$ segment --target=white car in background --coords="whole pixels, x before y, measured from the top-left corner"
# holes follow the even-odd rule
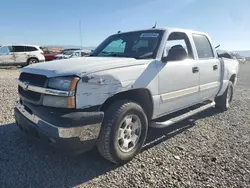
[[[0,47],[0,65],[3,66],[8,66],[19,65],[24,66],[40,62],[44,62],[45,60],[45,56],[44,58],[43,52],[39,46],[31,45],[16,44],[14,45],[5,45]]]
[[[242,57],[238,58],[238,61],[241,63],[245,63],[246,62],[246,58],[245,57]]]
[[[59,55],[54,56],[54,60],[63,59],[67,59],[77,57],[81,57],[90,55],[91,51],[92,50],[67,50],[69,51],[65,51],[61,54],[57,54]]]
[[[70,57],[71,58],[76,57],[80,57],[89,56],[91,54],[91,50],[77,50],[75,51],[74,51]]]
[[[54,60],[65,59],[71,58],[70,57],[74,51],[75,50],[68,50],[66,51],[67,50],[63,51],[63,52],[58,54],[54,56]]]

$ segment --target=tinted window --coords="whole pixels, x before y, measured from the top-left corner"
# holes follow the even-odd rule
[[[209,58],[213,58],[214,56],[212,48],[210,43],[207,37],[203,35],[195,34],[193,34],[193,39],[197,50],[198,56],[200,59]]]
[[[8,46],[8,48],[9,52],[13,52],[13,47],[12,46]]]
[[[25,46],[13,46],[14,52],[25,52]]]
[[[168,51],[172,48],[177,47],[175,46],[180,46],[184,48],[186,50],[188,57],[189,58],[193,58],[193,53],[190,42],[186,34],[184,33],[178,32],[174,32],[172,33],[171,33],[167,41],[166,46],[166,54],[168,54]]]
[[[1,48],[0,53],[5,55],[9,53],[9,51],[8,46],[5,46]]]
[[[74,52],[73,51],[72,56],[80,56],[80,52]]]
[[[81,56],[85,56],[90,54],[89,53],[83,52],[81,52]]]
[[[125,41],[121,39],[117,39],[119,40],[114,40],[105,47],[101,53],[105,54],[114,53],[121,52],[119,53],[124,53],[125,49],[126,41]]]
[[[187,46],[184,39],[179,39],[175,40],[168,40],[166,44],[166,50],[168,53],[169,49],[170,49],[174,46],[179,45],[181,45],[186,51],[188,54]]]
[[[0,50],[0,54],[3,54],[3,47],[1,47]]]
[[[37,51],[37,48],[29,46],[26,46],[26,51],[30,52],[31,51]]]
[[[66,51],[62,54],[67,55],[72,55],[74,51]]]
[[[136,42],[135,40],[132,48],[132,51],[138,51],[139,49],[145,47],[143,48],[147,48],[149,44],[148,45],[148,40],[136,40]]]
[[[44,51],[44,54],[55,54],[51,51]]]

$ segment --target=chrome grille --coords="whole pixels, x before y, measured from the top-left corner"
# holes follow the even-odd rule
[[[46,83],[47,77],[43,75],[34,74],[28,73],[21,73],[20,77],[19,78],[20,81],[26,82],[32,85],[43,87],[44,87],[45,83]]]
[[[34,74],[28,73],[21,73],[19,80],[35,86],[44,87],[46,83],[47,79],[47,77],[43,75]],[[30,102],[38,103],[40,100],[42,95],[43,94],[32,91],[26,90],[19,86],[18,85],[18,90],[19,94],[24,100],[28,100]]]

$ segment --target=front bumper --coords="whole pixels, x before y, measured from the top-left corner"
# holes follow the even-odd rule
[[[44,62],[46,61],[45,57],[38,57],[38,59],[39,63]]]
[[[89,150],[94,146],[99,135],[100,129],[104,114],[103,112],[85,112],[81,111],[71,112],[62,112],[58,113],[50,110],[50,108],[43,107],[39,107],[28,103],[22,104],[18,102],[15,109],[15,117],[18,127],[24,132],[43,141],[47,142],[51,145],[55,146],[61,149],[79,152],[83,152]]]

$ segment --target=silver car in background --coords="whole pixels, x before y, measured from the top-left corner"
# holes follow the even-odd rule
[[[77,57],[81,57],[90,55],[91,51],[92,50],[67,50],[69,51],[65,51],[61,54],[56,55],[54,58],[54,60],[65,59],[67,59]]]

